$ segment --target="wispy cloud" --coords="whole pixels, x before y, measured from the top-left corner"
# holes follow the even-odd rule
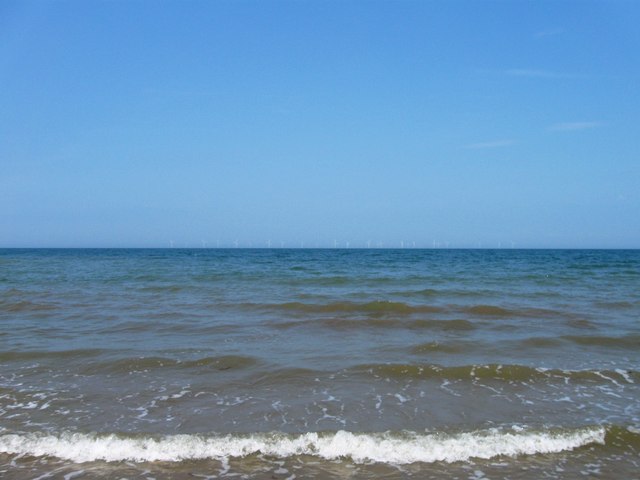
[[[509,76],[527,78],[552,79],[586,80],[601,79],[606,79],[613,80],[625,78],[617,75],[612,75],[604,73],[580,73],[566,72],[550,70],[530,68],[512,68],[510,69],[504,69],[499,71],[500,74]]]
[[[551,79],[570,78],[578,78],[582,75],[571,74],[553,71],[546,70],[532,69],[509,69],[504,72],[510,76],[514,76],[536,78],[547,78]]]
[[[602,125],[602,123],[593,121],[581,121],[579,122],[570,122],[558,123],[553,125],[549,127],[550,130],[555,131],[576,131],[590,129],[598,127]]]
[[[146,87],[142,89],[142,93],[149,96],[162,97],[191,97],[195,98],[218,97],[222,96],[219,92],[203,90],[172,88],[164,88]]]
[[[515,144],[515,141],[511,139],[502,139],[504,140],[499,140],[483,142],[475,143],[467,145],[463,148],[472,149],[486,149],[507,147]]]

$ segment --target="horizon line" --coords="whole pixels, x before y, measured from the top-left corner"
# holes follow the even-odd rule
[[[411,251],[460,250],[500,250],[504,251],[527,250],[573,250],[577,251],[584,250],[640,250],[640,247],[569,247],[565,246],[549,247],[513,247],[509,246],[503,247],[457,247],[453,246],[445,247],[355,247],[334,247],[328,246],[306,247],[240,247],[230,246],[208,247],[173,247],[133,246],[129,247],[117,246],[39,246],[33,246],[29,247],[25,246],[0,246],[0,250],[170,250],[194,250],[198,251],[213,250],[259,250],[264,251],[271,250],[275,251],[290,250],[298,251],[303,250],[358,250],[362,251],[371,250],[396,250],[400,251],[405,250]]]

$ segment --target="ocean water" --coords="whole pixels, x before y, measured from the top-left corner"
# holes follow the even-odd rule
[[[246,478],[271,479],[340,478],[450,478],[455,479],[640,478],[640,251],[574,250],[244,250],[240,249],[80,250],[10,250],[0,250],[0,478],[12,479],[138,478],[143,479]]]

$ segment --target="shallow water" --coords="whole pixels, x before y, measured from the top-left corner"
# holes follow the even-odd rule
[[[0,250],[0,474],[5,478],[318,478],[577,478],[634,478],[639,467],[640,429],[640,252],[592,250],[101,250]]]

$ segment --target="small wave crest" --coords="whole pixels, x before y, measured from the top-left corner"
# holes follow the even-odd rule
[[[257,364],[258,360],[252,357],[236,355],[228,355],[216,357],[207,357],[191,360],[179,360],[171,358],[161,357],[146,357],[124,358],[118,360],[107,362],[99,362],[88,364],[82,373],[94,374],[99,373],[123,373],[140,372],[165,369],[188,370],[202,371],[217,370],[242,369],[251,367]]]
[[[365,328],[397,329],[402,328],[413,330],[432,329],[438,329],[448,331],[463,331],[472,330],[477,327],[470,321],[461,319],[444,320],[428,319],[413,319],[389,317],[350,318],[339,317],[335,318],[319,319],[309,320],[279,321],[271,324],[272,328],[285,329],[299,327],[325,328],[331,330],[361,330]]]
[[[32,351],[10,351],[0,352],[0,361],[52,360],[59,359],[65,360],[76,359],[85,359],[98,356],[106,352],[106,350],[100,349],[70,349],[72,350],[49,351],[38,350]]]
[[[565,312],[541,308],[530,308],[526,307],[510,308],[506,308],[494,305],[487,305],[481,304],[462,308],[462,311],[474,316],[487,317],[514,317],[537,318],[550,318],[565,317],[569,314]]]
[[[21,300],[17,301],[0,301],[0,312],[17,313],[21,313],[38,312],[54,310],[59,307],[55,305],[50,303],[39,303],[26,300]]]
[[[413,305],[402,302],[384,301],[373,301],[365,303],[345,302],[337,302],[320,304],[296,302],[291,302],[275,304],[270,304],[252,305],[253,307],[270,310],[296,312],[303,313],[348,313],[376,315],[387,314],[402,315],[406,315],[418,313],[435,313],[443,311],[439,307],[428,305]]]
[[[167,461],[172,462],[201,459],[219,459],[259,454],[280,458],[302,455],[308,455],[331,460],[347,458],[358,464],[372,462],[399,464],[466,461],[473,458],[487,459],[499,456],[529,455],[567,451],[591,444],[604,444],[606,435],[605,427],[590,427],[581,429],[533,431],[495,429],[454,434],[436,433],[421,434],[413,432],[391,433],[355,433],[344,431],[290,435],[279,433],[259,433],[247,435],[206,436],[194,435],[175,435],[160,437],[128,437],[111,434],[104,435],[73,433],[64,433],[58,436],[43,434],[5,434],[0,436],[0,452],[19,455],[55,457],[81,463],[100,460],[110,462],[133,461]]]
[[[404,378],[427,379],[433,378],[453,380],[473,380],[524,381],[541,380],[566,382],[570,381],[579,382],[607,382],[621,384],[630,384],[640,380],[640,373],[636,371],[628,371],[619,369],[611,371],[605,370],[570,370],[535,368],[522,365],[496,364],[449,366],[447,367],[435,364],[371,364],[367,365],[360,365],[350,370],[356,373],[368,373],[379,377],[400,379]],[[427,343],[426,348],[431,347]]]
[[[513,342],[520,346],[527,348],[531,347],[536,348],[560,348],[568,343],[578,345],[582,347],[599,347],[605,349],[621,349],[636,350],[640,348],[640,335],[634,334],[630,334],[622,336],[592,335],[563,335],[552,337],[532,337]]]
[[[415,354],[438,353],[449,353],[453,354],[462,353],[469,350],[471,347],[468,342],[452,343],[443,343],[435,341],[424,343],[416,346],[411,349],[411,352]]]
[[[486,316],[511,316],[515,313],[510,310],[498,306],[488,305],[476,305],[476,306],[467,307],[466,311],[471,314],[475,315]]]
[[[590,346],[610,348],[619,348],[636,349],[640,348],[640,335],[627,335],[622,337],[606,336],[600,336],[594,335],[590,336],[584,335],[581,336],[577,335],[561,337],[562,338],[582,346]]]

